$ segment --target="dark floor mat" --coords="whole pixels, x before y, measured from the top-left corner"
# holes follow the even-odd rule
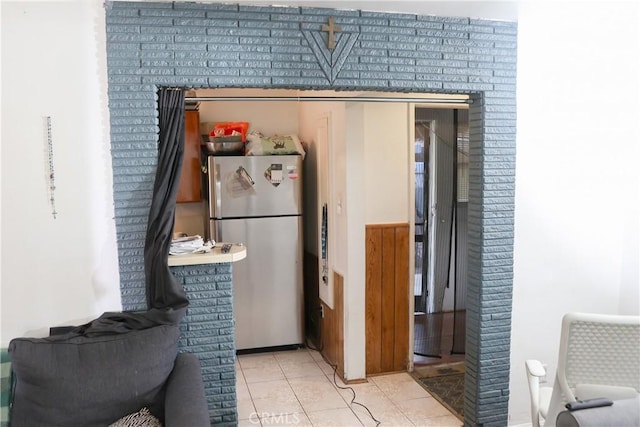
[[[462,421],[464,418],[464,392],[465,376],[464,372],[459,369],[450,367],[444,367],[439,369],[435,369],[427,376],[421,375],[419,371],[414,373],[414,377],[430,394],[451,411]]]

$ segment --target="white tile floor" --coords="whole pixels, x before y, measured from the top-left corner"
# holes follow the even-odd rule
[[[360,426],[377,426],[375,422],[363,407],[352,403],[353,393],[347,389],[341,389],[334,384],[333,368],[325,362],[318,352],[306,349],[291,351],[238,356],[236,365],[239,426],[265,426],[278,425],[355,427]],[[356,393],[355,401],[367,406],[375,418],[381,421],[381,426],[435,426],[440,427],[461,426],[462,422],[429,394],[407,373],[370,377],[367,383],[349,385]],[[340,380],[336,379],[339,386],[345,386]]]

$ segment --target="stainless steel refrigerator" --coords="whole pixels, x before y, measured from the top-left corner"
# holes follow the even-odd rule
[[[233,264],[233,279],[236,349],[241,350],[302,344],[304,340],[302,254],[302,157],[297,155],[259,156],[207,156],[205,213],[207,221],[205,234],[217,242],[243,243],[247,250],[247,258]]]

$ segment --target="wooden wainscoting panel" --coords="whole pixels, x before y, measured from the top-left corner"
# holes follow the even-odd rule
[[[332,365],[336,365],[337,359],[336,349],[337,347],[337,338],[335,335],[335,311],[323,302],[321,301],[323,308],[324,316],[321,320],[321,340],[322,344],[321,349],[321,353],[327,362]]]
[[[393,371],[394,361],[395,323],[395,308],[396,304],[395,299],[395,236],[396,232],[395,228],[385,227],[382,230],[382,269],[381,274],[382,278],[381,289],[381,311],[380,315],[381,319],[381,343],[382,347],[380,368],[382,372],[388,372]]]
[[[395,371],[407,369],[409,358],[409,322],[410,316],[409,307],[410,295],[409,258],[410,241],[409,236],[409,226],[396,228],[395,275],[395,333],[393,370]]]
[[[382,338],[381,308],[382,294],[382,253],[380,252],[382,247],[382,230],[378,229],[367,229],[366,236],[366,296],[365,303],[366,363],[366,372],[379,372],[381,368]]]
[[[342,380],[345,381],[344,368],[344,290],[344,277],[334,272],[334,279],[333,283],[334,289],[334,299],[335,315],[336,319],[335,323],[336,345],[336,357],[337,373]]]
[[[319,289],[318,256],[307,251],[304,251],[304,264],[303,268],[304,280],[305,333],[306,338],[314,348],[320,349],[322,345],[320,338],[320,323],[321,319]]]
[[[328,308],[330,307],[320,300],[323,307],[324,316],[321,320],[321,331],[322,349],[321,353],[326,361],[330,364],[337,367],[336,371],[340,378],[344,380],[344,295],[343,288],[344,278],[335,272],[333,284],[334,288],[334,309]]]
[[[365,326],[366,338],[366,374],[372,374],[406,370],[408,361],[409,331],[409,224],[366,225],[366,322]]]

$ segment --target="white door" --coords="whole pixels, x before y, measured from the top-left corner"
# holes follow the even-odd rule
[[[331,197],[332,192],[330,159],[331,149],[331,122],[330,115],[326,114],[317,119],[316,124],[316,160],[317,182],[317,241],[319,281],[319,297],[329,308],[333,308],[333,283],[331,269],[332,250],[333,240],[335,236],[333,225]]]

